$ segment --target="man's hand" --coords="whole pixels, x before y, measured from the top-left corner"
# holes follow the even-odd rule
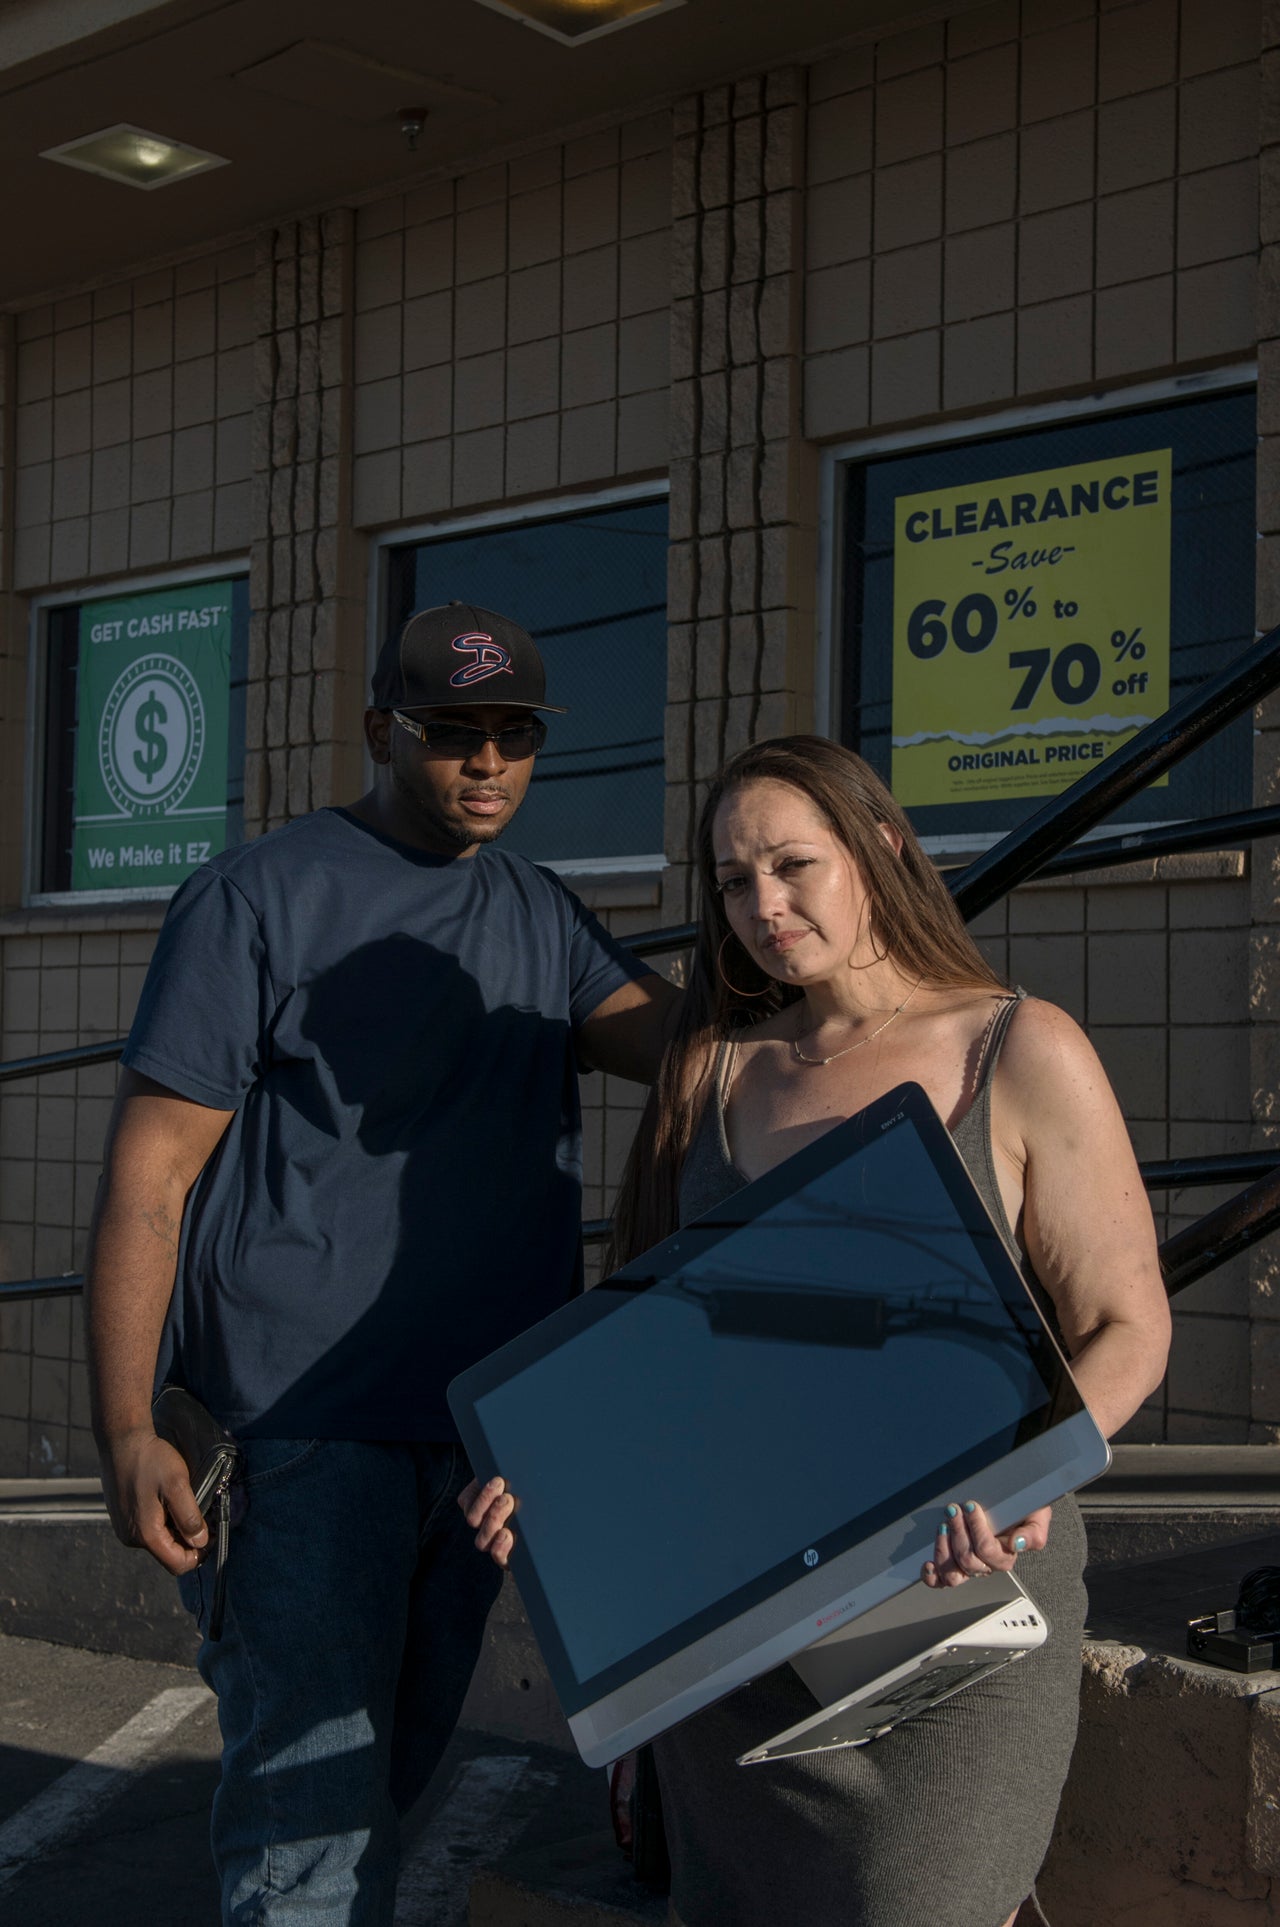
[[[150,1416],[160,1335],[173,1290],[183,1214],[188,1191],[221,1137],[232,1114],[196,1104],[128,1069],[123,1072],[104,1153],[104,1177],[97,1199],[87,1255],[85,1299],[93,1428],[99,1451],[105,1495],[113,1527],[124,1544],[146,1549],[169,1573],[182,1574],[195,1568],[209,1541],[181,1455],[157,1437]]]
[[[145,1549],[170,1573],[181,1576],[200,1564],[210,1544],[208,1530],[196,1502],[182,1455],[149,1428],[110,1441],[100,1452],[104,1495],[114,1532],[125,1545]]]

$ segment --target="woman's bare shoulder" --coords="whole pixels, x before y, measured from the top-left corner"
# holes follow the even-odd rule
[[[732,1040],[741,1049],[750,1049],[757,1045],[791,1040],[796,1031],[797,1013],[794,1005],[788,1004],[739,1028],[733,1033]]]
[[[999,988],[988,989],[980,986],[929,986],[921,997],[918,993],[911,1000],[916,1009],[917,1022],[945,1026],[958,1042],[968,1045],[978,1045],[987,1035],[1002,1005],[1008,1001],[1009,993]]]
[[[706,1033],[684,1053],[679,1068],[681,1101],[697,1106],[716,1081],[726,1057],[736,1054],[749,1054],[759,1043],[767,1043],[791,1035],[785,1026],[790,1014],[786,1010],[721,1034]]]
[[[998,1080],[1007,1098],[1026,1101],[1043,1113],[1046,1095],[1051,1089],[1058,1103],[1114,1106],[1114,1095],[1097,1053],[1077,1021],[1058,1005],[1030,995],[1022,999],[1011,1020],[1000,1060]]]
[[[1092,1046],[1078,1022],[1062,1007],[1034,995],[1025,995],[1020,1000],[1010,1022],[1007,1034],[1006,1054],[1033,1059],[1062,1054],[1067,1057],[1084,1055],[1096,1061]]]

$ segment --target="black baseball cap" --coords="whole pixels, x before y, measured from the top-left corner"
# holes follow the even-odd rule
[[[542,659],[530,635],[516,623],[492,611],[455,601],[419,612],[409,619],[397,638],[390,638],[379,655],[372,681],[372,706],[380,709],[437,707],[494,703],[564,714],[565,710],[545,703],[545,672]]]

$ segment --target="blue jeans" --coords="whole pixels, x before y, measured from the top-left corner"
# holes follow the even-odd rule
[[[247,1506],[231,1535],[224,1630],[217,1644],[204,1637],[197,1660],[202,1675],[217,1695],[223,1746],[221,1782],[214,1801],[211,1832],[225,1927],[389,1927],[394,1915],[399,1818],[423,1791],[449,1740],[466,1692],[501,1575],[475,1548],[455,1497],[472,1475],[461,1446],[302,1440],[245,1440]],[[212,1596],[212,1568],[207,1564],[178,1583],[204,1632]]]

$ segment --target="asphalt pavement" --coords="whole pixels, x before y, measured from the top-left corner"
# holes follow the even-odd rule
[[[24,1927],[69,1927],[87,1914],[104,1927],[218,1927],[218,1911],[207,1842],[209,1805],[217,1782],[218,1735],[214,1702],[192,1670],[11,1637],[0,1639],[0,1920]]]
[[[138,1927],[218,1927],[218,1904],[208,1845],[208,1815],[217,1780],[219,1743],[214,1702],[193,1670],[14,1637],[0,1637],[0,1920],[7,1927]],[[430,1788],[406,1821],[397,1927],[464,1927],[471,1875],[503,1855],[576,1838],[608,1825],[606,1777],[557,1749],[463,1729],[456,1736]]]

